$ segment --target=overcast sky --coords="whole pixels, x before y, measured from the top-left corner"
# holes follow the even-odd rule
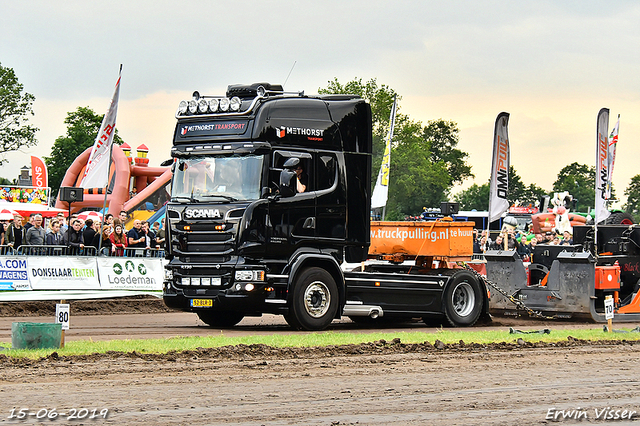
[[[14,1],[0,0],[0,64],[14,69],[25,90],[35,96],[33,124],[40,128],[37,147],[6,155],[10,162],[1,167],[0,176],[14,178],[33,155],[49,156],[54,139],[66,134],[65,115],[79,106],[88,106],[101,115],[107,111],[121,62],[123,67],[117,126],[120,136],[134,148],[143,143],[150,147],[151,166],[169,158],[177,104],[196,90],[208,95],[223,94],[229,84],[260,82],[283,83],[296,62],[285,88],[313,94],[336,76],[343,83],[355,78],[376,79],[401,94],[400,112],[424,123],[437,118],[456,121],[460,129],[460,148],[469,153],[476,184],[486,183],[490,173],[491,147],[495,117],[502,111],[510,112],[511,163],[526,184],[535,183],[550,191],[561,167],[575,161],[593,166],[595,162],[596,116],[601,107],[611,108],[611,128],[621,113],[620,137],[613,182],[620,196],[633,176],[640,173],[640,25],[640,3],[632,1],[394,1],[259,1],[231,2],[209,1]]]

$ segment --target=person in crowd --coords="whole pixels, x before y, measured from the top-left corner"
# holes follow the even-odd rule
[[[564,231],[563,235],[563,239],[561,243],[559,244],[564,245],[573,245],[573,239],[572,235],[570,231]]]
[[[83,239],[86,243],[86,245],[91,245],[91,241],[92,242],[96,232],[93,225],[94,223],[92,219],[88,218],[85,222],[84,224],[85,226],[82,232],[83,234]]]
[[[128,249],[142,249],[146,248],[146,234],[142,228],[142,224],[140,220],[135,219],[133,223],[133,228],[127,233],[128,243]],[[131,253],[135,256],[138,255],[142,255],[142,253],[137,250],[131,250],[135,253]]]
[[[110,236],[112,232],[110,225],[103,225],[101,232],[97,232],[94,237],[91,245],[93,246],[102,253],[108,253],[108,255],[115,255],[115,247],[112,242]]]
[[[146,235],[146,239],[145,242],[146,248],[157,248],[156,245],[156,236],[155,232],[151,229],[150,230],[150,225],[148,221],[143,221],[142,224],[142,228]]]
[[[156,245],[160,247],[160,248],[164,247],[166,236],[165,222],[165,218],[162,218],[161,221],[162,223],[162,227],[159,227],[158,231],[156,233]]]
[[[34,222],[36,214],[35,213],[31,213],[29,216],[28,222],[24,225],[25,227],[25,231],[28,231],[33,225],[34,227]]]
[[[32,245],[44,245],[45,241],[45,237],[46,233],[44,228],[42,226],[43,222],[43,218],[41,214],[36,214],[33,218],[33,225],[26,231],[25,238],[25,244]]]
[[[6,231],[9,225],[6,220],[2,220],[1,222],[0,220],[0,245],[5,245],[5,237]]]
[[[486,253],[485,252],[490,249],[489,246],[489,242],[488,244],[486,235],[482,236],[481,236],[479,245],[481,254],[482,253]]]
[[[544,240],[541,242],[538,243],[540,244],[552,244],[554,239],[555,233],[551,231],[547,231],[544,236]]]
[[[22,223],[22,217],[17,213],[14,217],[14,221],[8,227],[4,235],[4,244],[17,248],[21,246],[25,242],[26,231]]]
[[[128,214],[126,211],[122,210],[123,211],[120,211],[118,218],[119,218],[123,227],[124,234],[125,233],[127,233],[126,224],[128,218]]]
[[[530,243],[529,245],[529,249],[530,255],[529,254],[530,262],[534,263],[534,259],[535,247],[537,246],[538,242],[539,241],[535,238],[533,238]]]
[[[508,250],[513,250],[517,251],[520,245],[520,244],[517,240],[515,232],[513,229],[509,229],[506,233],[507,241],[507,246]]]
[[[60,233],[63,235],[66,231],[68,228],[64,214],[65,213],[58,213],[56,217],[60,225]]]
[[[504,250],[503,235],[501,234],[499,234],[496,238],[495,242],[490,246],[491,250]]]
[[[114,224],[114,231],[109,237],[111,241],[112,245],[114,249],[114,256],[123,256],[124,252],[128,245],[128,239],[127,235],[123,231],[123,224]]]
[[[105,219],[105,225],[107,225],[111,227],[112,233],[113,231],[113,223],[114,217],[111,213],[107,213],[105,216],[104,221]]]
[[[481,241],[477,238],[474,238],[473,241],[473,252],[474,254],[478,254],[482,253],[480,242]],[[474,236],[477,236],[477,230],[474,234]]]
[[[69,249],[68,253],[71,255],[75,255],[79,253],[84,247],[84,241],[82,229],[82,221],[76,218],[72,223],[71,228],[68,229],[63,238],[63,245],[66,245]]]
[[[61,228],[60,223],[57,219],[51,220],[51,222],[46,235],[46,245],[53,245],[57,246],[62,244],[63,237],[60,231]]]
[[[536,234],[535,235],[535,239],[537,240],[537,244],[543,244],[545,241],[545,236],[540,233]]]

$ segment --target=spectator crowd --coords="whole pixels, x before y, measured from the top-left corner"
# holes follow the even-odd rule
[[[573,236],[569,231],[559,234],[553,231],[548,231],[543,234],[539,233],[534,233],[530,230],[526,233],[516,229],[503,230],[496,236],[494,241],[488,236],[486,230],[479,231],[474,229],[473,234],[474,238],[473,247],[473,251],[475,255],[479,255],[483,254],[488,250],[515,250],[522,260],[526,261],[530,261],[536,246],[541,244],[558,245],[573,245]]]
[[[67,247],[66,253],[72,255],[93,252],[114,256],[124,256],[128,252],[141,251],[154,249],[159,250],[164,249],[165,239],[164,218],[161,227],[159,222],[154,222],[152,226],[148,221],[133,220],[131,229],[127,230],[125,224],[129,215],[123,210],[117,217],[107,213],[104,223],[90,219],[83,220],[76,214],[72,214],[68,221],[64,214],[60,213],[55,217],[45,219],[41,214],[35,213],[26,218],[16,213],[12,221],[5,220],[0,222],[0,254],[5,254],[19,248],[39,247],[46,246]]]

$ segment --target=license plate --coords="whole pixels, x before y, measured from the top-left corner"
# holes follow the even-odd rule
[[[191,299],[190,302],[191,307],[213,307],[213,300],[211,299]]]

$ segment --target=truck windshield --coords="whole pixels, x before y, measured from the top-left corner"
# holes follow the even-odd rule
[[[260,184],[263,160],[263,155],[255,155],[237,156],[196,156],[178,159],[174,172],[172,190],[171,194],[173,199],[179,200],[184,198],[194,201],[206,202],[213,201],[235,201],[254,200],[259,198],[261,185]]]

